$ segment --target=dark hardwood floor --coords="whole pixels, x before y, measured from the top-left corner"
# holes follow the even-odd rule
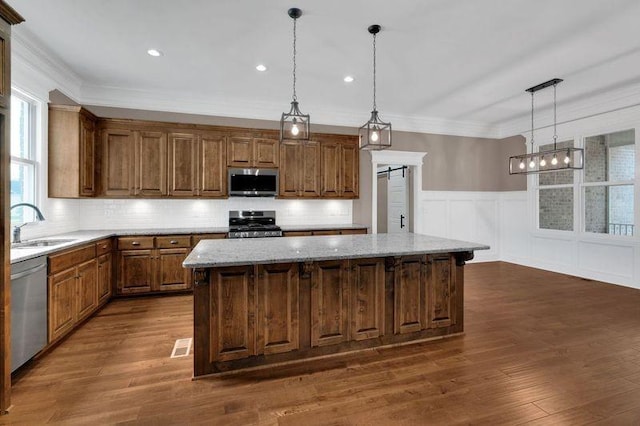
[[[505,263],[485,263],[466,266],[465,311],[465,336],[330,358],[308,365],[295,365],[191,382],[192,357],[169,359],[175,339],[192,336],[192,297],[186,296],[115,300],[51,352],[22,371],[14,383],[12,412],[0,418],[0,424],[112,424],[328,425],[533,424],[557,424],[640,425],[640,290],[605,284]]]

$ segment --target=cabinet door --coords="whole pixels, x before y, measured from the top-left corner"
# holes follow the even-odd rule
[[[427,283],[426,256],[415,256],[413,257],[403,257],[396,264],[394,272],[394,333],[399,334],[409,333],[422,330],[427,328]]]
[[[284,141],[280,146],[279,190],[279,197],[298,197],[300,193],[301,182],[301,175],[300,150],[301,146],[299,142],[295,141]]]
[[[349,340],[349,294],[348,261],[325,261],[316,263],[311,274],[311,346],[322,346],[342,343]]]
[[[191,270],[187,268],[182,268],[182,263],[189,253],[189,248],[176,248],[174,249],[159,249],[157,260],[157,280],[152,286],[153,291],[187,290],[191,288]]]
[[[359,147],[355,144],[346,143],[341,145],[340,165],[340,169],[339,171],[341,176],[340,183],[340,195],[345,198],[357,198],[359,193]]]
[[[79,190],[81,196],[94,196],[96,193],[95,178],[95,165],[96,157],[95,153],[96,141],[96,136],[95,121],[81,113],[80,118],[80,171],[79,182],[80,186]]]
[[[362,340],[372,338],[376,338],[384,334],[384,297],[385,279],[384,258],[375,258],[373,259],[363,259],[351,260],[352,270],[353,293],[351,295],[351,340]]]
[[[319,142],[311,141],[303,145],[300,145],[300,155],[298,164],[302,166],[300,171],[299,192],[300,196],[307,198],[316,198],[320,196],[320,188],[321,176],[320,172],[321,168],[321,152]]]
[[[291,351],[299,348],[299,313],[298,309],[299,289],[299,269],[297,263],[258,265],[257,296],[258,313],[256,334],[258,354],[271,354]]]
[[[77,291],[76,304],[75,308],[78,322],[92,313],[98,307],[98,290],[97,267],[97,262],[95,258],[78,266],[77,269]]]
[[[110,252],[101,256],[97,260],[98,275],[97,278],[98,282],[97,286],[98,298],[98,304],[101,305],[107,301],[111,297],[112,289],[112,256]]]
[[[198,186],[197,179],[197,167],[198,141],[197,135],[193,134],[179,133],[170,133],[169,138],[169,195],[174,196],[193,196],[197,195]]]
[[[253,273],[253,266],[242,266],[240,267],[217,268],[212,270],[210,292],[211,290],[211,328],[210,332],[211,340],[211,361],[227,361],[256,355],[255,326],[255,283]]]
[[[120,252],[119,259],[118,294],[126,294],[150,292],[152,287],[153,273],[152,250],[125,250]]]
[[[279,161],[279,142],[277,139],[255,138],[253,141],[253,167],[278,167]]]
[[[322,172],[321,179],[321,196],[326,197],[337,197],[341,195],[340,192],[340,167],[341,163],[340,159],[341,145],[334,142],[323,142],[321,145],[321,168]]]
[[[252,147],[252,136],[240,136],[236,135],[229,138],[227,154],[227,165],[233,167],[252,167],[252,154],[253,156]]]
[[[48,341],[52,342],[73,328],[76,321],[75,299],[76,297],[76,268],[71,268],[49,277],[48,305],[48,325],[49,337]]]
[[[455,288],[455,275],[454,258],[450,255],[443,255],[441,256],[431,256],[428,263],[428,269],[429,273],[428,280],[429,290],[428,294],[429,310],[429,328],[446,327],[456,324]]]
[[[199,195],[205,197],[225,197],[227,194],[227,184],[226,151],[227,143],[225,135],[209,134],[202,134],[200,140],[200,146]]]
[[[167,138],[165,133],[161,132],[154,132],[142,131],[136,133],[136,176],[135,191],[136,195],[161,196],[167,194]]]
[[[128,130],[104,129],[102,136],[102,167],[101,171],[102,177],[102,191],[104,195],[111,196],[126,196],[133,195],[134,183],[134,141],[131,134]]]

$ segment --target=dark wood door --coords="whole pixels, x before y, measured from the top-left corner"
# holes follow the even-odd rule
[[[175,248],[173,249],[159,249],[157,257],[157,279],[152,286],[152,291],[165,291],[186,290],[191,288],[191,270],[182,267],[182,263],[189,253],[189,248]]]
[[[409,257],[403,257],[396,263],[394,271],[394,333],[399,334],[409,333],[419,331],[427,328],[428,321],[427,320],[427,279],[426,256],[411,256]]]
[[[253,137],[249,135],[233,135],[229,138],[227,154],[227,165],[231,167],[252,167],[253,147],[252,140],[253,142]]]
[[[316,263],[311,274],[311,346],[321,346],[339,344],[349,340],[349,290],[348,261],[325,261]]]
[[[383,258],[374,258],[372,259],[359,259],[351,260],[351,281],[353,285],[353,292],[350,296],[351,302],[350,310],[351,336],[351,340],[361,340],[379,337],[384,334],[384,305],[385,271]]]
[[[134,140],[130,131],[117,129],[104,129],[102,135],[102,166],[101,170],[102,178],[102,194],[108,196],[126,196],[133,195],[134,189]]]
[[[86,114],[80,113],[80,163],[79,190],[81,196],[94,196],[96,193],[95,176],[96,148],[96,135],[95,120]]]
[[[297,263],[289,263],[285,264],[258,265],[257,294],[257,304],[258,310],[256,334],[258,354],[270,354],[288,352],[299,348],[299,311],[298,307],[299,293],[299,269]]]
[[[197,195],[198,187],[197,177],[198,155],[198,138],[196,134],[186,133],[169,133],[169,187],[168,194],[171,196],[184,197]]]
[[[279,188],[279,197],[298,197],[300,193],[302,164],[300,162],[300,143],[296,141],[284,141],[280,146]]]
[[[118,292],[120,294],[128,294],[150,292],[152,288],[153,278],[153,263],[152,254],[153,250],[146,249],[144,250],[126,250],[120,251],[119,257]]]
[[[167,137],[165,132],[158,132],[142,131],[136,133],[136,173],[135,194],[146,196],[161,196],[167,194]]]
[[[49,277],[48,308],[48,320],[49,342],[53,341],[65,334],[68,330],[72,329],[76,321],[76,311],[75,307],[76,289],[76,268],[71,268]]]
[[[97,274],[97,288],[98,304],[100,305],[106,302],[111,297],[112,289],[112,253],[107,253],[97,258],[97,266],[98,270]]]
[[[341,163],[340,157],[341,149],[341,145],[336,142],[321,142],[321,197],[331,197],[335,198],[341,196],[341,181],[340,183],[341,175],[340,171]]]
[[[455,287],[455,260],[453,256],[447,254],[430,256],[428,263],[428,280],[429,290],[428,294],[429,318],[429,328],[446,327],[456,324]]]
[[[241,266],[239,267],[217,268],[212,270],[210,291],[211,309],[210,333],[211,339],[211,361],[226,361],[244,358],[256,355],[255,321],[256,309],[254,270],[253,266]]]
[[[351,143],[341,143],[340,167],[339,169],[341,177],[340,182],[340,195],[345,198],[357,198],[359,194],[359,150],[358,145]]]
[[[97,264],[96,258],[77,266],[77,295],[76,302],[77,320],[79,321],[85,318],[94,311],[98,304],[98,296],[97,291],[98,289]]]
[[[299,147],[300,154],[298,163],[301,167],[299,179],[299,196],[306,198],[315,198],[320,197],[321,167],[321,154],[320,143],[315,141],[311,141]]]
[[[226,156],[227,140],[224,135],[211,133],[205,133],[200,136],[200,144],[199,152],[200,156],[199,185],[199,195],[205,197],[227,197],[227,179]]]
[[[261,167],[274,168],[279,166],[279,139],[261,138],[255,138],[252,142],[252,148],[253,152],[252,155],[253,161],[252,163],[253,167]]]

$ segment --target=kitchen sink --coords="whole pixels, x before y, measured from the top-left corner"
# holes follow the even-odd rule
[[[10,248],[23,249],[43,247],[51,247],[75,241],[75,239],[48,239],[44,240],[35,240],[12,244]]]

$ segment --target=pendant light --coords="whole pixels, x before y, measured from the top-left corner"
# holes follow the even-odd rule
[[[509,174],[531,174],[567,170],[574,170],[583,169],[584,150],[580,148],[569,147],[557,149],[557,102],[556,97],[558,84],[564,80],[556,78],[526,89],[526,92],[531,93],[531,135],[530,140],[531,152],[528,154],[513,156],[509,158]],[[554,126],[553,149],[549,150],[534,152],[534,92],[553,86],[554,92],[553,106],[554,116]]]
[[[381,30],[381,25],[372,25],[368,27],[368,31],[373,37],[373,108],[370,119],[363,126],[359,128],[360,149],[367,150],[379,150],[391,147],[391,123],[383,122],[380,118],[378,114],[376,102],[376,36]]]
[[[308,141],[310,138],[310,115],[301,113],[297,99],[296,86],[296,44],[297,40],[296,35],[296,23],[298,18],[302,15],[302,11],[297,8],[290,8],[287,13],[293,20],[293,93],[290,111],[286,113],[283,111],[280,123],[280,141],[287,140],[293,140]]]

